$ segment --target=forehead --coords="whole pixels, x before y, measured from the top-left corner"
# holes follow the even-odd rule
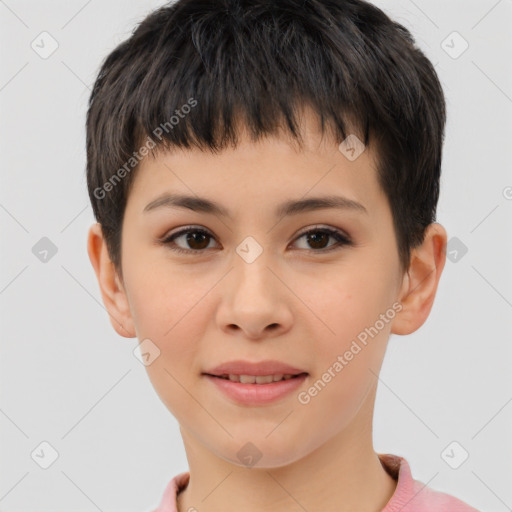
[[[237,208],[261,207],[262,204],[281,203],[285,200],[336,194],[364,204],[374,204],[385,199],[377,183],[375,154],[371,147],[367,147],[355,160],[350,160],[330,134],[321,132],[316,117],[306,111],[301,121],[302,146],[285,131],[253,141],[247,131],[240,127],[237,147],[229,146],[217,153],[197,148],[172,148],[168,150],[160,150],[153,156],[147,156],[140,163],[135,174],[127,206],[135,204],[140,211],[164,193],[176,193],[214,198],[217,202]]]

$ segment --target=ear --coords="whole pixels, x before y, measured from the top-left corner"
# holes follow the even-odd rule
[[[101,224],[95,223],[89,228],[87,246],[89,258],[94,269],[99,284],[103,302],[109,315],[112,326],[120,336],[131,338],[136,337],[135,331],[128,300],[123,286],[111,261],[103,235]]]
[[[402,335],[410,334],[422,326],[431,311],[440,277],[446,261],[446,253],[447,233],[443,226],[437,223],[432,223],[427,227],[423,243],[411,251],[411,262],[409,268],[404,276],[400,292],[399,299],[403,308],[394,318],[391,329],[392,333]]]

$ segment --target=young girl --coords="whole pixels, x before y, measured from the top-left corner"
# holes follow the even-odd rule
[[[446,230],[435,221],[445,120],[445,101],[434,67],[415,45],[409,31],[363,0],[179,0],[153,12],[105,59],[91,95],[87,121],[87,176],[90,197],[97,221],[89,231],[88,250],[113,327],[122,336],[139,338],[142,360],[159,397],[179,422],[190,470],[175,476],[164,491],[157,512],[261,511],[468,512],[476,510],[458,499],[413,480],[406,458],[373,451],[372,421],[378,378],[390,334],[406,335],[417,330],[428,318],[445,262]]]

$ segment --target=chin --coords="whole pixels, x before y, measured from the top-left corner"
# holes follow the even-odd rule
[[[244,436],[247,441],[241,442],[230,440],[230,449],[217,454],[228,462],[243,468],[252,468],[267,469],[283,467],[292,464],[306,455],[306,454],[297,451],[297,446],[301,442],[295,442],[290,438],[290,443],[283,443],[283,439],[277,436],[272,440],[268,438],[256,436]]]

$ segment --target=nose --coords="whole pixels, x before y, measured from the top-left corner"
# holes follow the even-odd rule
[[[269,260],[262,255],[255,261],[248,263],[241,258],[235,259],[233,268],[224,283],[221,302],[217,311],[217,321],[219,328],[227,334],[237,334],[252,340],[257,340],[269,337],[276,337],[282,335],[290,329],[293,321],[293,315],[291,310],[292,294],[279,275],[279,270],[269,266]]]

